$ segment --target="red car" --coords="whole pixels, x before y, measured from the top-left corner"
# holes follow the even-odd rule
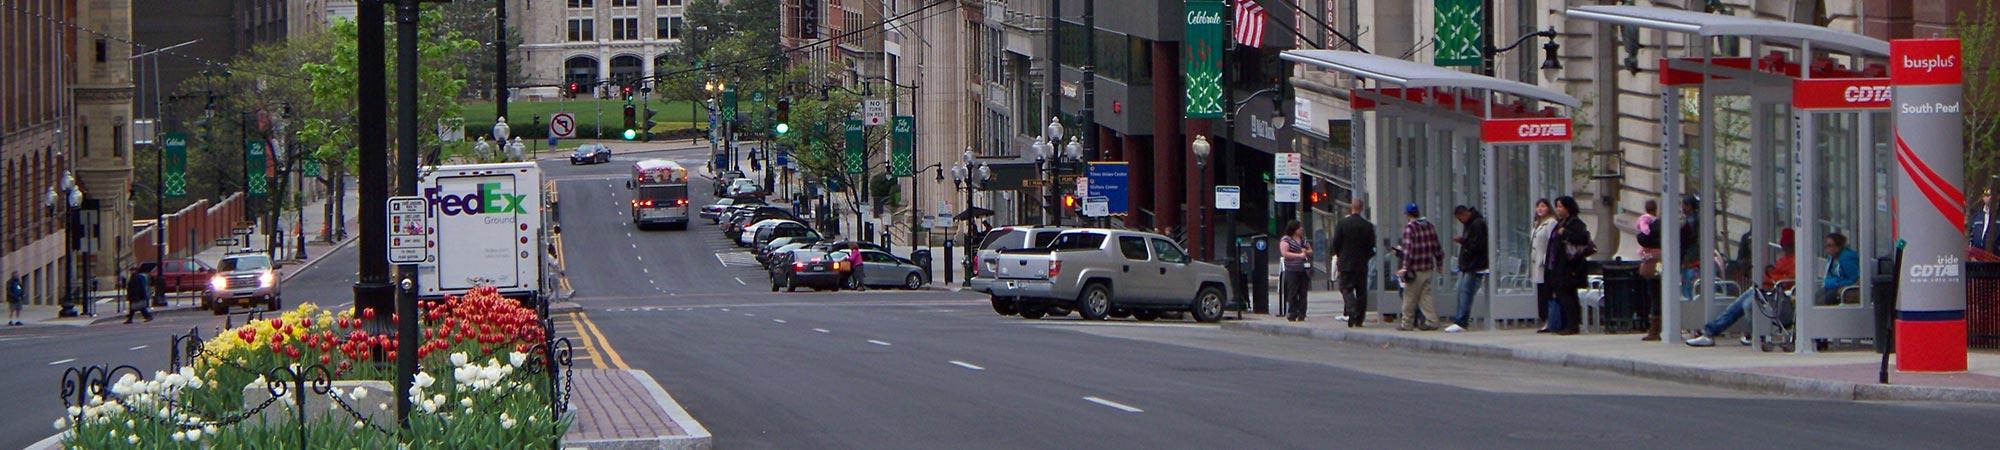
[[[216,272],[214,267],[201,261],[193,259],[167,259],[152,275],[158,279],[162,288],[162,293],[203,292],[209,287],[210,281]]]

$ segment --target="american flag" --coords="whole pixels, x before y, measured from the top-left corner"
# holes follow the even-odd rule
[[[1265,9],[1254,0],[1238,0],[1236,9],[1234,38],[1237,43],[1254,48],[1261,47],[1264,29]]]

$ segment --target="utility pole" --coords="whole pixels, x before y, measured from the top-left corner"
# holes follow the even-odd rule
[[[417,196],[418,114],[418,0],[398,0],[396,4],[397,11],[398,57],[398,114],[397,193],[401,196]],[[399,264],[396,271],[395,309],[399,318],[394,321],[398,332],[396,348],[404,350],[396,355],[396,393],[408,392],[413,383],[413,376],[417,370],[418,318],[415,279],[417,268],[415,264]],[[398,395],[399,421],[405,428],[409,425],[410,401],[408,395]],[[386,208],[386,204],[377,204],[370,207]],[[411,320],[399,320],[404,316]]]
[[[385,332],[393,309],[392,286],[389,281],[387,242],[387,211],[388,175],[384,169],[387,164],[387,122],[388,94],[386,79],[386,37],[382,26],[385,22],[385,0],[360,0],[357,13],[358,97],[357,127],[359,148],[357,157],[359,200],[362,204],[359,213],[360,233],[358,279],[353,289],[355,305],[360,309],[374,312],[375,319],[369,329]],[[406,398],[398,402],[398,411],[406,411],[409,405]]]
[[[507,0],[495,0],[496,6],[496,25],[494,43],[496,63],[494,96],[496,104],[496,117],[504,118],[508,116],[508,106],[509,94],[508,90],[507,37],[506,27],[507,19]]]
[[[1097,146],[1094,122],[1094,75],[1097,58],[1096,38],[1085,39],[1087,62],[1083,68],[1082,91],[1082,106],[1079,112],[1079,129],[1076,135],[1081,140],[1086,153],[1082,156],[1088,160],[1099,160],[1100,156]],[[1083,20],[1086,33],[1094,34],[1094,7],[1097,0],[1085,0]],[[1079,176],[1085,175],[1079,172]]]

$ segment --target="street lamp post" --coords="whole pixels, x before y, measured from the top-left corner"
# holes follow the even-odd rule
[[[504,116],[497,118],[495,123],[492,128],[492,135],[494,139],[494,144],[499,153],[506,154],[511,157],[510,151],[513,149],[508,147],[511,130]]]
[[[951,169],[955,189],[965,192],[965,210],[970,210],[974,207],[973,202],[975,192],[991,180],[992,176],[990,167],[976,160],[972,149],[969,148],[962,153],[962,160]],[[971,231],[973,226],[968,217],[965,245],[965,257],[961,263],[965,269],[965,282],[969,284],[969,279],[974,275],[971,269],[971,263],[976,254],[976,245],[973,241]]]
[[[78,302],[76,273],[74,269],[76,262],[75,254],[80,240],[80,228],[77,217],[83,196],[76,183],[73,173],[65,169],[58,186],[50,188],[43,196],[43,204],[50,214],[54,213],[57,206],[64,206],[64,220],[67,238],[64,252],[63,275],[64,279],[59,317],[73,317],[78,315],[74,308]],[[83,314],[93,314],[86,300]]]
[[[1194,182],[1204,191],[1209,190],[1206,181],[1205,172],[1205,166],[1212,153],[1212,146],[1205,135],[1197,135],[1190,146],[1190,150],[1198,169],[1198,174]],[[1199,217],[1195,208],[1187,208],[1185,212],[1186,216],[1186,228],[1188,235],[1183,239],[1193,240],[1192,234],[1196,232]]]

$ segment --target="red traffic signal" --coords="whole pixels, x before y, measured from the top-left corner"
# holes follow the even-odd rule
[[[575,98],[580,91],[580,84],[576,83],[570,83],[566,92],[564,93],[570,98]]]
[[[1074,209],[1077,207],[1078,201],[1077,197],[1073,194],[1065,194],[1063,200],[1063,204],[1066,209]]]

